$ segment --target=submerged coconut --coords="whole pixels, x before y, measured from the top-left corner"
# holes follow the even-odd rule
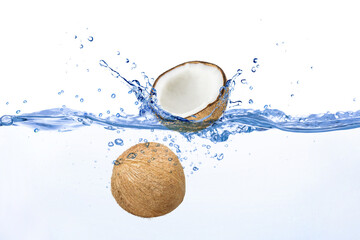
[[[226,88],[226,77],[222,69],[216,65],[211,63],[198,61],[186,62],[168,70],[159,76],[153,84],[153,93],[156,92],[157,104],[164,110],[174,116],[189,120],[186,121],[179,119],[168,118],[159,113],[159,111],[154,111],[164,125],[172,129],[180,131],[196,131],[207,127],[219,119],[226,108],[228,97],[228,88]]]
[[[128,212],[137,216],[148,218],[160,216],[167,214],[177,208],[183,200],[185,193],[185,178],[183,169],[177,156],[167,147],[159,143],[151,142],[149,143],[141,143],[131,147],[118,157],[114,164],[113,172],[111,180],[111,188],[114,198],[121,207]]]

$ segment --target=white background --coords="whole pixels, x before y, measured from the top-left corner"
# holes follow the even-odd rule
[[[359,15],[356,1],[302,1],[298,3],[290,1],[251,1],[247,2],[221,1],[110,1],[93,2],[65,1],[59,3],[25,1],[10,3],[1,3],[0,16],[0,115],[13,114],[19,109],[26,112],[61,106],[64,102],[72,108],[96,112],[134,104],[129,94],[118,94],[117,105],[110,100],[97,101],[96,89],[101,86],[104,95],[123,91],[124,87],[98,66],[99,59],[107,59],[116,67],[116,52],[121,51],[121,62],[127,57],[150,76],[155,77],[167,69],[185,61],[200,60],[212,62],[222,67],[229,79],[240,67],[250,85],[237,87],[232,100],[243,100],[243,107],[262,108],[266,104],[294,115],[353,110],[360,110],[358,58],[360,52],[358,30]],[[232,136],[226,149],[224,144],[217,144],[212,151],[225,151],[225,160],[218,162],[200,154],[187,156],[194,162],[203,164],[199,171],[187,177],[187,191],[185,201],[171,214],[155,219],[141,219],[124,212],[112,198],[109,187],[113,159],[143,136],[153,141],[151,133],[131,130],[120,133],[126,146],[107,150],[106,143],[120,135],[94,127],[63,133],[41,131],[35,134],[32,129],[13,127],[0,127],[0,239],[249,239],[360,239],[358,224],[360,220],[359,150],[357,146],[360,130],[315,134],[292,134],[275,130]],[[250,72],[253,57],[258,57],[260,66],[255,74]],[[177,137],[183,148],[195,146]],[[84,105],[74,98],[75,93],[85,97]],[[89,35],[95,37],[92,43],[86,40]],[[66,93],[60,97],[56,93],[63,89]],[[250,98],[255,101],[252,106],[246,104]]]

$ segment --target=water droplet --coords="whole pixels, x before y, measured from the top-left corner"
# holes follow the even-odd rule
[[[294,94],[289,95],[292,97],[294,97]]]
[[[253,104],[253,100],[251,99],[249,99],[249,104]]]
[[[237,73],[241,74],[239,73],[242,73],[242,69],[238,69],[237,72]]]
[[[75,94],[75,98],[78,98],[80,96],[76,95]]]
[[[120,51],[117,51],[117,55],[120,55]]]
[[[127,158],[134,159],[135,159],[137,155],[134,153],[129,153],[127,157]]]
[[[251,68],[251,70],[254,74],[256,71],[256,67],[255,66]]]
[[[193,166],[193,171],[198,171],[199,169],[200,168],[194,167]]]
[[[77,39],[77,35],[76,34],[74,38]]]
[[[242,79],[241,82],[243,84],[247,84],[247,80],[246,79]]]
[[[115,144],[118,145],[123,146],[123,140],[120,138],[118,138],[114,140]]]
[[[264,105],[264,109],[268,109],[269,106],[268,105]]]
[[[129,63],[130,61],[127,57],[126,59],[126,63]]]
[[[0,118],[0,123],[3,125],[8,126],[13,124],[13,119],[12,117],[8,115],[5,115]]]
[[[104,115],[101,113],[100,112],[98,116],[101,117]]]
[[[108,111],[105,113],[110,114],[110,110],[106,110]]]
[[[6,102],[6,105],[9,105],[9,102]]]
[[[20,110],[18,110],[17,109],[16,114],[18,114],[22,111]]]
[[[40,129],[36,128],[34,130],[35,133],[39,132],[39,130]]]
[[[131,69],[135,69],[137,66],[133,61],[131,68]]]
[[[26,104],[27,102],[27,100],[24,100],[23,103]]]
[[[93,41],[93,37],[91,36],[89,36],[88,39],[88,41],[92,42]]]
[[[257,63],[258,62],[258,58],[254,58],[253,61],[253,63]]]
[[[253,90],[253,86],[251,86],[250,85],[249,90]]]
[[[224,156],[224,154],[222,153],[216,158],[220,161],[221,160],[223,160]]]
[[[136,100],[134,104],[137,105],[140,103],[137,101]]]
[[[114,144],[111,140],[108,144],[109,147],[113,147],[114,145]]]
[[[111,98],[113,98],[113,100],[116,96],[117,95],[113,93],[112,95],[111,93]]]
[[[119,117],[121,116],[120,113],[116,113],[116,117],[120,118]]]
[[[84,99],[82,98],[81,97],[80,102],[84,102]]]
[[[354,103],[356,100],[356,98],[353,98]]]
[[[101,88],[98,88],[98,92],[101,92]]]
[[[83,49],[84,45],[83,47],[83,44],[80,44],[80,49]]]

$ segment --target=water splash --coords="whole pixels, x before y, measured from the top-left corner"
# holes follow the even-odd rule
[[[190,121],[185,119],[171,115],[160,108],[156,104],[156,97],[150,99],[150,96],[156,95],[156,92],[150,90],[149,85],[145,86],[141,85],[138,80],[129,81],[119,73],[108,65],[104,60],[100,60],[100,66],[107,68],[114,77],[122,79],[129,87],[140,103],[138,115],[130,115],[123,113],[102,118],[102,114],[96,115],[92,113],[77,111],[66,107],[49,109],[37,112],[18,115],[6,115],[0,118],[0,126],[27,126],[38,130],[56,130],[60,132],[73,130],[81,127],[95,125],[103,126],[106,130],[127,129],[170,130],[160,123],[155,114],[157,114],[172,120],[181,121]],[[342,112],[318,114],[313,114],[303,117],[294,117],[286,114],[279,110],[266,108],[263,110],[259,110],[236,108],[229,107],[220,119],[208,128],[198,132],[181,133],[189,142],[196,137],[205,138],[215,143],[228,141],[229,136],[244,133],[249,133],[255,131],[263,131],[271,129],[277,129],[290,132],[315,133],[351,129],[360,127],[360,110],[355,112]],[[239,70],[228,82],[226,86],[231,92],[234,87],[234,83],[236,78],[242,74]],[[250,98],[249,105],[254,101]]]

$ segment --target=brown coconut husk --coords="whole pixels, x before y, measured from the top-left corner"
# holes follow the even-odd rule
[[[226,82],[227,80],[225,74],[222,69],[218,66],[214,64],[206,62],[200,61],[190,61],[178,65],[166,71],[159,76],[155,81],[152,88],[154,89],[159,79],[167,73],[181,66],[188,64],[204,64],[212,67],[216,67],[221,73],[223,78],[223,84],[224,88],[219,95],[217,99],[213,102],[209,104],[202,110],[192,116],[187,117],[185,118],[191,122],[187,122],[179,120],[172,120],[166,119],[161,116],[154,111],[155,114],[163,125],[172,130],[183,132],[192,132],[199,131],[206,128],[211,125],[219,119],[222,115],[226,109],[229,95],[229,90],[226,86]]]
[[[141,217],[148,218],[161,216],[171,212],[179,206],[183,200],[185,193],[185,178],[182,166],[177,156],[167,147],[161,144],[153,142],[147,143],[140,143],[130,148],[120,155],[114,163],[113,172],[111,180],[111,186],[112,194],[117,202],[123,209],[132,214]]]

